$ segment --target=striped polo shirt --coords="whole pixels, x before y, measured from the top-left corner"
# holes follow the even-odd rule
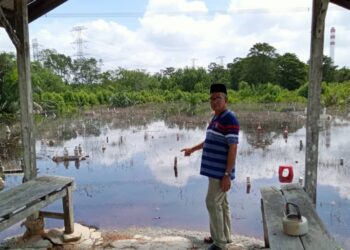
[[[210,177],[217,179],[221,179],[224,175],[226,167],[229,145],[234,144],[238,144],[239,123],[233,112],[229,110],[225,110],[217,116],[215,115],[212,119],[208,126],[206,134],[206,138],[204,142],[203,149],[201,164],[200,174],[205,176]],[[235,179],[235,168],[233,168],[231,175],[231,179]]]

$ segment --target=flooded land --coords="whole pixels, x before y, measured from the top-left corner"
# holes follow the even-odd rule
[[[70,118],[47,117],[39,120],[36,125],[36,146],[38,175],[58,175],[75,177],[76,189],[74,193],[75,221],[105,229],[127,228],[133,226],[174,228],[190,230],[208,230],[208,218],[204,200],[207,186],[207,178],[199,175],[201,152],[196,152],[190,157],[184,157],[180,150],[199,143],[204,139],[206,127],[211,115],[208,105],[192,107],[180,107],[174,104],[162,107],[143,106],[121,109],[101,109],[85,112]],[[233,233],[264,239],[260,206],[260,188],[269,185],[281,186],[278,176],[279,166],[292,165],[294,176],[292,182],[303,182],[305,167],[305,144],[306,134],[305,127],[306,117],[304,108],[291,105],[283,109],[272,105],[262,108],[233,107],[240,121],[239,149],[236,165],[236,178],[230,191]],[[348,110],[325,110],[320,119],[318,184],[317,189],[317,211],[330,232],[345,249],[350,249],[350,181],[350,156],[348,146],[350,142],[350,116]],[[6,139],[5,128],[1,128],[1,140],[0,155],[2,164],[9,168],[16,168],[20,167],[19,125],[10,125],[11,135]],[[21,183],[22,174],[7,174],[5,180],[5,190]],[[66,150],[69,155],[79,154],[86,156],[78,161],[52,161],[53,157],[63,156]],[[18,224],[0,233],[0,240],[23,231]],[[62,226],[60,221],[49,220],[45,223],[49,226]],[[58,202],[51,205],[48,209],[60,211],[62,205]],[[251,185],[247,186],[247,176],[250,180]]]

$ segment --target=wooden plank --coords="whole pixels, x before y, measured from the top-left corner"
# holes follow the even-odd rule
[[[49,176],[43,176],[36,179],[13,188],[7,191],[0,194],[0,199],[5,202],[0,203],[0,217],[4,210],[10,203],[15,202],[17,207],[25,206],[26,204],[41,198],[55,191],[63,188],[68,185],[72,184],[73,179],[65,177]]]
[[[39,214],[39,216],[46,217],[44,218],[59,219],[64,220],[64,214],[62,213],[53,212],[45,211],[40,211]]]
[[[261,194],[263,202],[263,208],[264,212],[263,216],[265,217],[268,238],[270,249],[283,250],[287,250],[304,249],[302,244],[300,240],[296,240],[296,238],[284,234],[283,229],[282,219],[284,215],[284,211],[285,201],[280,191],[273,187],[265,187],[261,189]]]
[[[24,206],[39,199],[42,199],[49,194],[61,190],[66,187],[73,185],[73,180],[72,178],[53,176],[43,176],[35,179],[22,184],[9,190],[0,193],[0,201],[1,199],[0,208],[0,217],[3,217],[15,210]]]
[[[11,169],[9,170],[4,170],[3,174],[4,173],[5,174],[14,174],[23,173],[23,170],[21,169]]]
[[[67,190],[67,195],[63,197],[62,201],[63,203],[64,218],[65,232],[66,234],[70,234],[74,232],[74,223],[73,206],[72,191],[72,187],[68,187]]]
[[[0,194],[0,198],[3,202],[0,205],[0,218],[11,212],[17,209],[27,205],[40,199],[44,199],[47,195],[55,192],[61,190],[68,185],[62,185],[53,183],[52,185],[39,185],[36,183],[31,182],[30,185],[20,186],[14,190],[11,189],[5,192]]]
[[[308,233],[300,238],[304,245],[305,249],[311,249],[330,250],[339,248],[334,240],[327,231],[325,226],[313,207],[313,203],[304,190],[297,184],[289,185],[281,187],[283,194],[289,202],[293,202],[299,206],[301,214],[308,220],[308,225],[309,229]],[[319,243],[322,242],[322,244]]]
[[[67,195],[67,191],[68,190],[64,189],[47,198],[46,200],[41,200],[39,201],[35,204],[30,207],[25,208],[16,214],[15,214],[9,218],[3,221],[0,221],[0,231],[1,231],[17,223],[36,212],[43,208],[47,206],[56,200],[61,198]]]

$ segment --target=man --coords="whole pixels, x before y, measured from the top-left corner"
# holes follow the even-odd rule
[[[235,177],[235,163],[237,151],[239,124],[233,112],[227,109],[227,104],[228,100],[226,87],[222,84],[217,83],[210,86],[210,100],[211,108],[215,113],[207,129],[205,141],[191,148],[185,148],[181,150],[185,156],[189,156],[195,151],[203,149],[201,164],[200,174],[208,177],[209,181],[206,199],[206,204],[209,215],[210,225],[210,232],[211,236],[204,239],[205,243],[213,243],[207,250],[218,250],[226,248],[226,244],[232,242],[231,235],[231,215],[227,192],[231,186],[231,182]]]

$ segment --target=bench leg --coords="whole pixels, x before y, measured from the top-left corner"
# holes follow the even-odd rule
[[[67,194],[62,199],[63,204],[64,218],[65,234],[70,234],[74,232],[74,221],[73,206],[72,191],[72,187],[70,186],[68,187],[67,188]]]
[[[22,226],[23,224],[26,228],[26,230],[23,236],[24,238],[28,238],[32,236],[45,234],[44,233],[44,221],[43,217],[37,215],[39,214],[37,212],[32,215],[28,217],[27,218],[23,223]]]

